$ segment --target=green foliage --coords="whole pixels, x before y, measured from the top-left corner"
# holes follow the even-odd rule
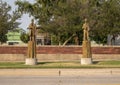
[[[3,34],[0,34],[0,38],[1,44],[7,41],[7,36]]]
[[[90,35],[91,39],[97,41],[95,42],[104,44],[107,42],[107,38],[108,34],[115,35],[116,35],[120,34],[120,0],[35,0],[37,1],[33,4],[31,4],[27,1],[19,1],[19,0],[15,3],[18,5],[18,10],[22,13],[29,13],[30,15],[35,17],[35,19],[37,19],[39,25],[41,25],[43,31],[55,36],[56,40],[55,42],[59,42],[56,44],[64,44],[65,41],[75,43],[74,37],[79,40],[79,44],[81,44],[82,39],[83,35],[81,28],[83,23],[84,18],[88,18],[90,25]],[[73,36],[74,35],[76,36]]]
[[[51,44],[54,45],[58,45],[59,43],[59,41],[58,41],[56,36],[52,35],[51,38]]]
[[[17,11],[13,12],[13,14],[8,13],[11,11],[11,7],[5,2],[4,2],[1,0],[0,1],[0,42],[2,43],[6,42],[7,38],[6,37],[6,32],[7,34],[8,30],[12,30],[14,28],[18,27],[19,23],[15,21],[19,18],[20,18],[20,16]]]
[[[21,41],[25,42],[23,43],[28,43],[29,39],[29,35],[24,32],[23,32],[20,37]]]
[[[91,9],[89,13],[90,17],[89,17],[91,28],[91,35],[92,39],[96,41],[98,43],[100,43],[105,44],[107,41],[107,37],[109,34],[114,35],[119,35],[120,33],[120,2],[119,4],[120,0],[97,0],[93,1],[91,0],[90,6],[92,6],[88,8]]]
[[[30,4],[30,3],[26,1],[24,2],[18,1],[15,3],[19,6],[18,10],[22,12],[20,13],[26,13],[26,12],[33,16],[37,19],[39,24],[41,24],[43,32],[47,32],[55,36],[56,36],[57,39],[60,45],[60,43],[62,44],[70,37],[78,31],[80,30],[81,26],[81,19],[79,15],[80,9],[80,4],[81,4],[79,0],[72,0],[74,1],[65,0],[67,1],[63,0],[46,0],[48,1],[42,0],[37,0],[34,4]]]

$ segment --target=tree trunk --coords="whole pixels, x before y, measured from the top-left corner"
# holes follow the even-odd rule
[[[63,44],[64,47],[68,42],[68,41],[72,39],[76,34],[74,34],[68,38]]]
[[[59,46],[61,46],[61,41],[59,41]]]

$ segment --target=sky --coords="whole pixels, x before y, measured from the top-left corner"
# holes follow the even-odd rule
[[[21,23],[19,26],[19,28],[21,28],[27,31],[27,27],[28,27],[31,21],[32,17],[28,17],[30,16],[28,14],[24,14],[21,18],[22,19],[17,20]],[[12,7],[12,11],[16,9],[18,7],[16,6],[15,6],[14,2],[18,0],[1,0],[5,2],[6,2]],[[28,2],[32,3],[36,0],[27,0],[26,1],[30,1]],[[21,0],[21,1],[25,1],[25,0]]]

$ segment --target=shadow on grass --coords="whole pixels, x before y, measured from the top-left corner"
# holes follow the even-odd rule
[[[30,68],[30,69],[34,68],[38,69],[36,68],[40,69],[38,68],[120,68],[120,61],[93,61],[93,64],[89,65],[81,65],[80,62],[69,62],[63,61],[65,62],[38,62],[37,65],[25,65],[25,62],[0,62],[0,69],[7,69],[12,68],[10,69],[15,69],[20,68],[18,69],[26,68]]]
[[[68,63],[70,62],[66,62],[62,61],[64,62],[37,62],[37,65],[41,65],[54,63],[59,63],[60,64],[64,63]],[[101,61],[93,61],[93,64],[97,64]],[[72,63],[76,63],[80,64],[80,62],[74,62]]]
[[[93,61],[93,64],[97,64],[101,61]]]
[[[49,64],[54,62],[37,62],[37,65]]]

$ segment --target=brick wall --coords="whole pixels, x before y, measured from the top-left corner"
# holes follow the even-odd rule
[[[56,46],[41,46],[37,47],[37,54],[82,54],[82,47],[76,46],[75,47],[71,46],[62,47]],[[0,54],[25,54],[26,56],[27,52],[27,47],[13,46],[0,46]],[[92,54],[120,54],[120,47],[92,47]]]
[[[0,46],[0,54],[26,54],[27,52],[27,47],[23,47],[15,46]]]
[[[66,46],[64,47],[60,46],[62,47],[56,46],[38,46],[37,49],[37,57],[38,61],[80,61],[80,59],[82,56],[82,47],[80,46]],[[27,47],[25,46],[0,46],[0,61],[25,61],[27,54]],[[119,59],[120,61],[120,47],[92,47],[92,56],[93,60],[117,60]]]

